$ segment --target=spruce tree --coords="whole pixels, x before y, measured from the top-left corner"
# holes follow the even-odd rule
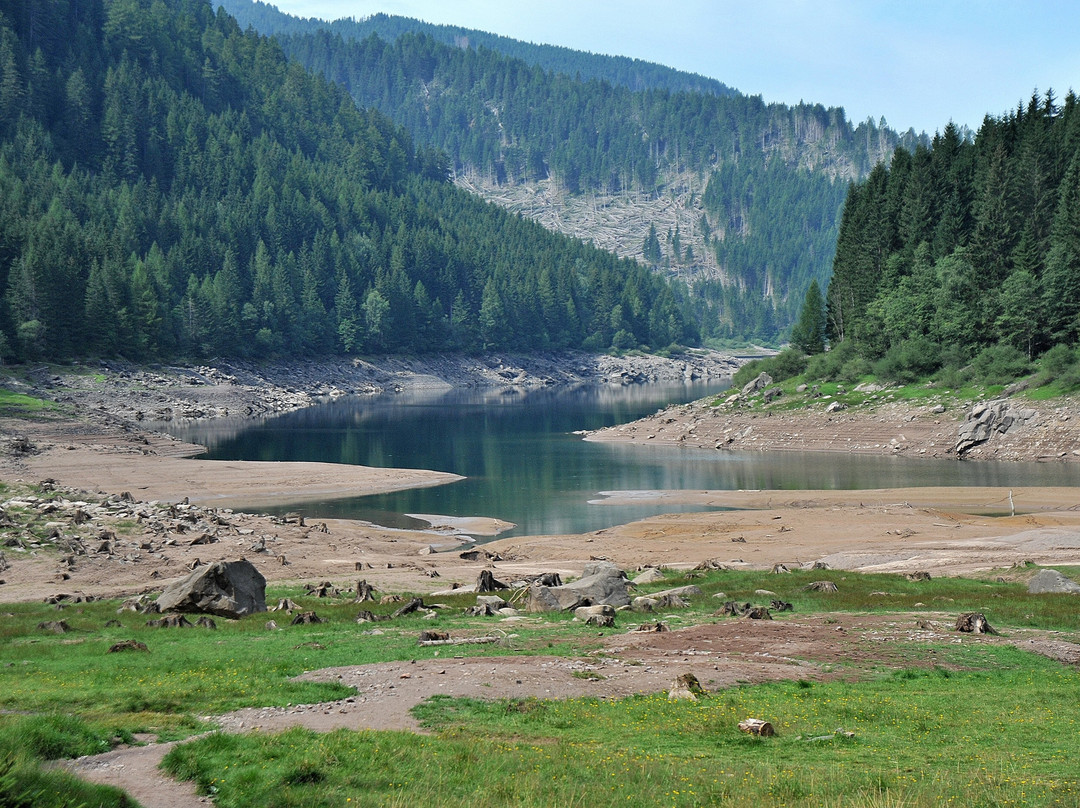
[[[791,339],[791,344],[805,353],[811,355],[821,353],[825,350],[825,340],[826,322],[825,303],[818,283],[816,279],[810,282],[798,320],[792,330]]]

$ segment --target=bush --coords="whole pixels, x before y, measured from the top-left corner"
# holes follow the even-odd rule
[[[824,382],[832,381],[840,379],[847,380],[843,378],[843,367],[858,356],[853,341],[847,340],[839,343],[826,352],[812,356],[806,369],[806,378]],[[860,375],[870,372],[868,363],[865,372]]]
[[[861,357],[855,357],[844,363],[836,377],[838,381],[849,383],[854,383],[873,372],[873,368],[869,360]]]
[[[753,360],[740,368],[734,375],[732,379],[732,389],[739,389],[759,375],[763,371],[767,373],[777,382],[800,375],[807,369],[808,357],[797,349],[790,348],[772,357]]]
[[[1074,348],[1064,344],[1058,344],[1046,351],[1040,359],[1040,368],[1047,376],[1047,382],[1057,379],[1069,371],[1076,361],[1077,357]]]
[[[931,374],[941,366],[941,347],[936,343],[924,337],[917,337],[891,346],[883,357],[873,365],[874,374],[888,381],[907,385]]]
[[[971,370],[974,379],[986,384],[1006,384],[1028,373],[1031,368],[1031,364],[1026,355],[1013,346],[1005,344],[996,344],[983,349],[971,363]]]

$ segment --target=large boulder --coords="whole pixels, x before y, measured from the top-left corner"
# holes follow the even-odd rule
[[[156,602],[161,611],[174,611],[194,613],[207,613],[228,618],[237,618],[251,613],[267,611],[265,600],[265,577],[246,559],[232,562],[220,562],[198,568],[186,577],[168,586]]]
[[[568,584],[552,587],[535,584],[530,587],[529,611],[536,612],[558,611],[575,609],[581,606],[604,605],[619,607],[629,605],[630,601],[627,581],[622,571],[610,561],[586,564],[581,579]]]
[[[1068,578],[1056,569],[1043,569],[1030,579],[1027,592],[1035,594],[1060,593],[1080,593],[1080,584]]]
[[[755,393],[763,390],[773,383],[773,378],[767,372],[762,371],[757,377],[743,386],[741,393],[744,396],[749,396]]]
[[[962,456],[971,449],[990,440],[996,435],[1003,435],[1015,427],[1021,427],[1034,422],[1038,414],[1034,409],[1011,406],[1009,401],[1005,399],[977,403],[969,413],[965,421],[959,427],[955,451],[958,457]]]

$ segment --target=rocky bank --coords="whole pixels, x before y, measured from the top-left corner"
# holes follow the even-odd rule
[[[695,351],[670,359],[647,355],[608,356],[566,351],[527,356],[501,353],[474,357],[458,355],[430,355],[421,357],[341,358],[256,364],[223,360],[203,365],[138,366],[115,360],[79,367],[38,366],[9,376],[5,384],[14,390],[69,406],[88,416],[108,415],[136,423],[232,416],[260,416],[303,408],[323,399],[349,395],[367,395],[421,388],[505,387],[527,389],[554,385],[672,383],[729,377],[740,364],[729,356],[709,351]]]

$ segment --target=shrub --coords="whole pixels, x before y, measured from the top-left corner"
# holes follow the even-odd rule
[[[800,375],[807,369],[808,358],[801,350],[790,348],[785,350],[771,359],[772,366],[770,372],[775,381],[780,381]]]
[[[983,349],[971,363],[972,376],[978,381],[988,384],[1004,384],[1030,372],[1031,364],[1025,354],[1013,346],[1005,344],[996,344]]]
[[[858,356],[853,341],[847,340],[834,345],[829,351],[811,357],[805,372],[808,379],[826,382],[841,379],[844,366]],[[870,372],[868,363],[867,370],[860,375]]]
[[[1046,374],[1048,382],[1060,377],[1068,371],[1073,366],[1077,359],[1076,352],[1072,347],[1064,344],[1058,344],[1046,351],[1041,358],[1039,363],[1042,371]]]
[[[863,377],[872,373],[873,368],[869,360],[861,357],[855,357],[844,363],[836,375],[837,380],[849,383],[853,383],[858,381]]]
[[[797,349],[790,348],[770,358],[753,360],[740,368],[734,375],[732,379],[732,388],[738,389],[754,379],[762,372],[766,372],[777,382],[800,375],[807,369],[808,357]]]
[[[875,363],[873,367],[874,373],[885,380],[905,384],[912,383],[923,377],[928,376],[941,366],[941,349],[938,344],[924,337],[917,337],[891,346],[882,359]]]

